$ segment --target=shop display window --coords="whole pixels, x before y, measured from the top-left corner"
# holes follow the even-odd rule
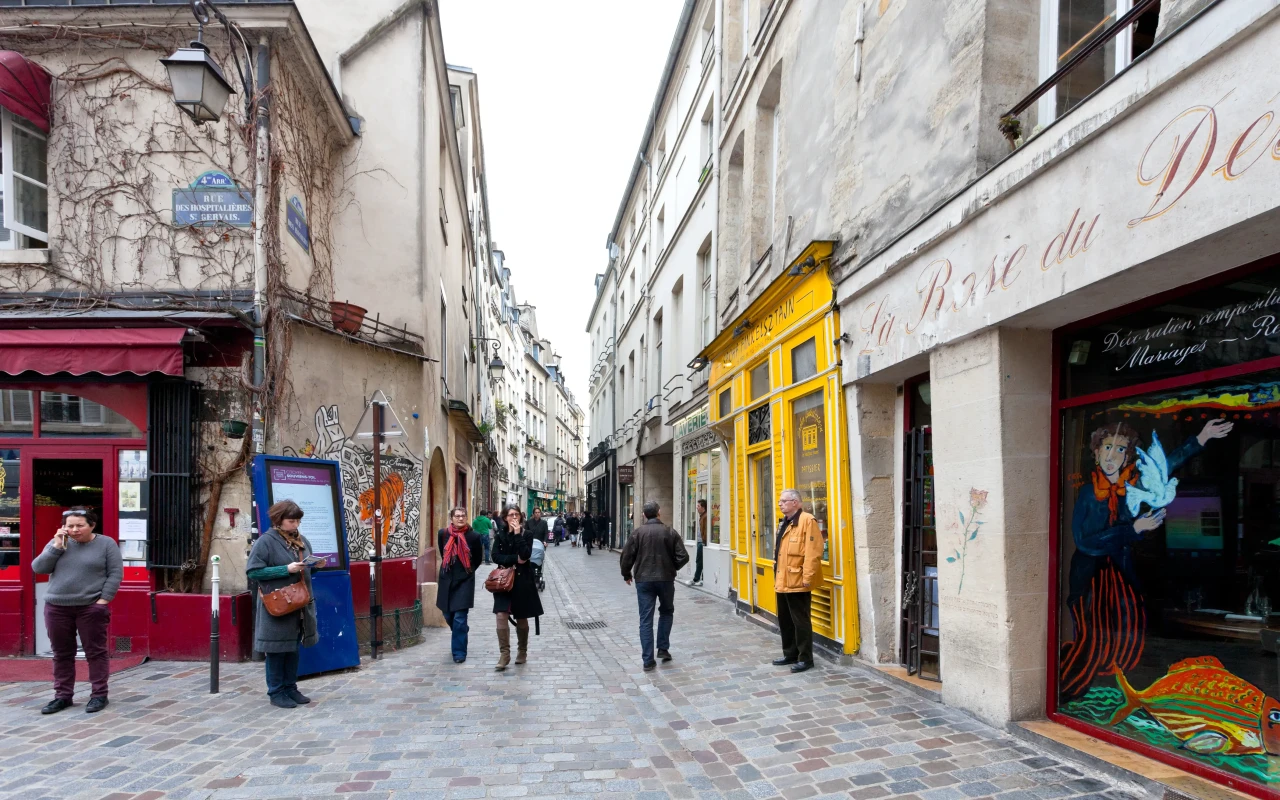
[[[41,392],[39,405],[41,425],[40,434],[42,438],[67,437],[90,437],[141,438],[142,434],[138,428],[122,415],[106,406],[87,398],[69,394],[52,392]]]
[[[816,375],[818,371],[816,342],[816,338],[811,338],[791,349],[792,383],[798,383]]]
[[[33,392],[25,389],[0,389],[0,437],[26,438],[34,435],[34,425]]]
[[[1273,765],[1280,751],[1280,693],[1277,670],[1280,613],[1273,607],[1280,598],[1280,369],[1079,405],[1062,410],[1059,537],[1057,711],[1147,746],[1195,760],[1206,766],[1269,785],[1280,779]]]
[[[822,388],[796,399],[792,404],[792,414],[794,445],[791,449],[794,487],[801,494],[803,510],[814,516],[824,537],[824,562],[829,560],[828,510],[825,410]]]
[[[731,415],[733,407],[732,400],[732,392],[731,388],[725,388],[719,395],[719,417],[724,420]]]
[[[719,447],[682,458],[685,481],[681,528],[685,540],[692,545],[696,544],[701,521],[698,506],[699,501],[707,503],[707,544],[717,545],[721,544],[720,521],[720,485],[721,451]]]
[[[721,449],[717,447],[710,452],[709,482],[709,524],[710,528],[708,536],[710,544],[717,545],[721,544],[721,499],[720,488],[721,466]]]
[[[15,449],[0,449],[0,579],[7,579],[5,568],[17,569],[20,565],[20,548],[21,536],[19,507],[20,471],[19,451]],[[11,571],[7,576],[16,577]]]

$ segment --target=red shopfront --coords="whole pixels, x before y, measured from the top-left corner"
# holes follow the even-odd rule
[[[1280,434],[1280,258],[1273,258],[1057,331],[1055,342],[1053,529],[1049,650],[1049,716],[1058,722],[1256,796],[1280,797]]]
[[[48,578],[32,573],[31,562],[61,525],[62,512],[79,506],[98,510],[101,519],[97,532],[117,540],[125,560],[122,587],[113,603],[109,642],[113,654],[150,655],[154,657],[208,657],[208,596],[159,593],[149,561],[156,536],[152,526],[165,520],[153,507],[154,459],[149,457],[148,435],[153,425],[154,398],[164,396],[164,388],[183,384],[183,341],[187,328],[158,328],[75,330],[0,330],[0,656],[43,655],[49,651],[43,623],[44,590]],[[229,657],[243,657],[240,625],[233,625],[232,642],[223,651]],[[225,614],[247,621],[242,599],[227,598]]]

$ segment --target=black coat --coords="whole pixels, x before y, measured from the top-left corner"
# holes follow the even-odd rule
[[[483,559],[483,542],[481,536],[468,526],[464,536],[470,551],[470,570],[466,569],[459,563],[455,561],[446,566],[442,564],[438,577],[436,605],[445,614],[472,608],[474,604],[475,588],[475,571]],[[448,528],[438,531],[438,551],[443,559],[446,543],[449,537]]]
[[[533,563],[527,560],[531,557],[534,538],[532,533],[526,528],[522,534],[517,535],[505,532],[498,534],[492,543],[491,556],[495,564],[502,567],[516,566],[515,582],[511,593],[494,593],[494,613],[508,612],[516,619],[542,616],[543,611],[536,583],[536,575]],[[525,563],[519,564],[518,559],[525,559]]]
[[[533,537],[543,542],[544,544],[548,542],[548,525],[546,519],[538,519],[536,520],[530,519],[525,526],[526,530],[531,532]]]

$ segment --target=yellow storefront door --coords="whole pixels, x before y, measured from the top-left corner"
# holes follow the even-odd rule
[[[754,539],[753,555],[754,559],[754,607],[776,615],[777,607],[774,589],[774,542],[776,519],[772,454],[767,452],[751,458],[749,473],[750,479],[752,532]]]

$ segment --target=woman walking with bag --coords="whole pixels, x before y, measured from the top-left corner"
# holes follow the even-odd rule
[[[246,567],[248,578],[258,582],[260,595],[255,616],[254,649],[265,654],[265,676],[271,704],[281,708],[294,708],[298,705],[310,703],[310,699],[301,694],[297,687],[298,647],[310,647],[318,641],[316,614],[310,583],[310,572],[324,563],[324,559],[313,558],[311,544],[298,530],[304,512],[292,500],[283,500],[272,505],[267,512],[273,527],[261,535],[252,547]]]
[[[517,665],[526,663],[529,632],[529,618],[540,617],[543,612],[538,592],[534,567],[530,561],[534,538],[532,532],[526,530],[524,513],[512,505],[504,513],[507,530],[496,534],[492,550],[492,558],[496,566],[486,581],[486,588],[493,592],[500,656],[495,670],[504,671],[510,662],[509,619],[515,619],[518,640]]]
[[[450,525],[438,532],[438,552],[444,554],[439,572],[436,602],[451,630],[451,649],[455,664],[466,660],[468,639],[468,612],[474,606],[475,572],[484,555],[484,539],[466,522],[467,514],[463,507],[452,509]],[[482,515],[476,519],[488,519]]]

